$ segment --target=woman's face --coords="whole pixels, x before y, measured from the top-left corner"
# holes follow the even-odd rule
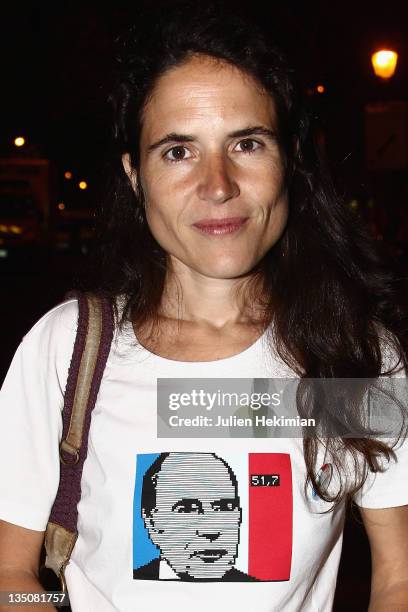
[[[282,235],[287,221],[288,206],[282,159],[276,136],[277,118],[273,101],[252,78],[230,65],[205,56],[197,56],[166,72],[157,82],[144,111],[141,135],[139,176],[133,175],[144,191],[147,221],[154,237],[171,258],[175,270],[191,272],[217,279],[234,279],[250,272]],[[128,156],[123,156],[125,170],[130,174]]]

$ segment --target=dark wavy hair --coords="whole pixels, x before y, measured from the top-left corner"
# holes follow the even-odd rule
[[[117,81],[110,97],[113,114],[113,143],[111,182],[101,210],[99,238],[92,288],[115,301],[119,294],[125,297],[124,309],[118,319],[119,326],[130,317],[135,327],[156,319],[164,288],[168,257],[153,237],[146,221],[141,190],[135,192],[122,166],[121,155],[128,152],[133,169],[139,167],[139,143],[143,110],[159,77],[195,54],[203,54],[229,63],[255,78],[274,100],[278,119],[278,138],[284,163],[286,184],[289,197],[289,219],[283,235],[265,256],[256,272],[261,275],[266,297],[261,301],[265,327],[269,329],[271,346],[301,379],[344,378],[374,378],[393,373],[383,369],[383,351],[385,344],[396,356],[396,367],[407,367],[407,319],[392,273],[384,264],[375,243],[358,219],[337,194],[323,159],[316,147],[310,120],[291,69],[286,59],[260,25],[217,2],[194,2],[173,2],[158,10],[147,10],[119,42]],[[381,460],[395,458],[393,447],[378,439],[345,436],[323,440],[341,480],[339,491],[331,496],[321,488],[315,473],[320,439],[304,438],[304,455],[308,479],[323,500],[339,502],[348,494],[353,495],[364,483],[369,471],[383,470]],[[301,415],[310,414],[310,387],[298,393],[298,408]],[[355,402],[345,400],[340,409],[352,423],[360,418]],[[354,485],[346,487],[346,456],[352,457],[356,471]]]

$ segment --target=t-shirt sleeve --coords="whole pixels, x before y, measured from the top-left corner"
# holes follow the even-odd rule
[[[407,422],[400,438],[393,449],[396,457],[395,459],[391,458],[389,462],[382,456],[381,461],[384,471],[374,473],[370,472],[364,485],[353,497],[354,502],[361,507],[376,509],[408,505],[408,455]],[[393,368],[393,372],[390,376],[393,380],[399,397],[404,399],[407,383],[406,372],[401,363],[398,355],[391,343],[385,340],[382,346],[383,364],[383,371],[387,372]],[[407,417],[406,400],[404,403],[405,418]]]
[[[373,473],[370,472],[366,481],[362,488],[354,495],[354,501],[358,506],[375,509],[406,505],[408,504],[408,440],[402,439],[394,449],[396,460],[390,459],[390,463],[384,462],[385,471]]]
[[[75,339],[78,311],[77,300],[71,300],[56,307],[39,320],[23,339],[14,356],[0,393],[0,429],[1,433],[0,456],[0,519],[30,529],[41,531],[45,530],[53,502],[58,488],[59,476],[59,443],[62,432],[62,407],[67,375]]]

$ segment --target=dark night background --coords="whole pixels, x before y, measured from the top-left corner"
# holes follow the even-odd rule
[[[1,86],[0,157],[43,157],[51,162],[51,223],[38,250],[26,257],[18,245],[0,259],[0,271],[3,289],[0,311],[3,323],[0,374],[2,380],[14,351],[26,330],[48,309],[60,301],[82,270],[92,239],[93,214],[103,191],[105,164],[109,149],[109,113],[106,101],[112,79],[115,38],[126,25],[134,20],[140,2],[83,3],[3,3],[1,11],[0,37],[1,53]],[[289,0],[256,4],[256,9],[273,25],[279,39],[298,71],[301,84],[313,113],[316,126],[337,180],[338,187],[350,205],[364,217],[401,277],[407,277],[408,203],[407,157],[408,137],[407,113],[404,120],[395,128],[405,145],[405,152],[394,168],[372,168],[366,163],[367,136],[365,130],[365,106],[371,103],[407,102],[407,22],[404,2],[296,2]],[[360,612],[367,609],[370,577],[370,559],[368,545],[357,510],[348,516],[334,611]],[[370,60],[372,52],[387,46],[399,53],[396,75],[386,83],[374,75]],[[27,144],[18,151],[12,142],[16,136],[24,136]],[[88,182],[88,189],[82,191],[77,187],[80,180]],[[63,178],[66,171],[72,172],[72,180]],[[324,85],[324,93],[317,93],[317,85]]]

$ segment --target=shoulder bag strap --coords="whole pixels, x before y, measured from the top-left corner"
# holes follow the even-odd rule
[[[87,293],[76,293],[79,307],[78,326],[66,387],[63,412],[63,429],[60,447],[60,480],[57,494],[50,515],[45,536],[45,548],[46,552],[45,567],[52,569],[61,580],[63,590],[66,590],[64,570],[68,563],[77,538],[77,524],[78,514],[77,505],[81,496],[81,480],[84,463],[87,455],[88,439],[92,411],[94,407],[113,338],[114,320],[112,308],[108,299]]]

